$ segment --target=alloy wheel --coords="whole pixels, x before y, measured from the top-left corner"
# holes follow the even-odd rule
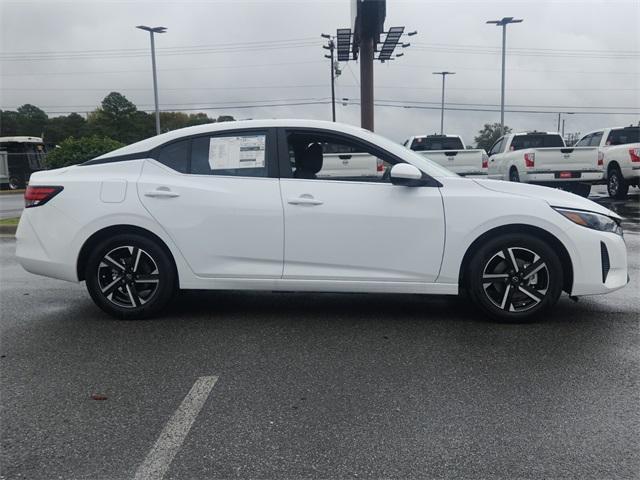
[[[529,249],[521,247],[507,247],[494,254],[485,265],[482,274],[482,284],[485,295],[493,305],[505,311],[518,313],[528,311],[540,304],[546,296],[550,285],[550,277],[549,268],[539,255]]]
[[[102,295],[113,304],[123,308],[137,308],[147,303],[157,293],[160,283],[160,275],[156,262],[148,252],[136,246],[125,245],[116,247],[108,252],[100,261],[97,272],[99,289]]]
[[[608,194],[609,192],[610,196],[614,196],[617,195],[620,186],[619,183],[619,179],[616,171],[609,175],[608,184]]]

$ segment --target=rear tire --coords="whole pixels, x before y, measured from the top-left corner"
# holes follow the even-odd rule
[[[520,181],[520,179],[518,171],[515,167],[512,167],[509,173],[509,181],[519,183]]]
[[[607,181],[607,190],[610,197],[616,199],[625,199],[628,193],[629,185],[624,178],[619,168],[618,167],[614,167],[609,170]]]
[[[152,240],[137,234],[119,234],[105,240],[94,249],[87,262],[85,273],[87,290],[96,304],[108,314],[121,319],[132,319],[147,318],[154,315],[166,305],[175,293],[177,281],[174,264],[166,250]]]
[[[475,304],[489,317],[496,320],[515,323],[529,321],[552,307],[557,301],[562,291],[563,275],[561,263],[556,253],[547,243],[529,234],[506,234],[489,240],[479,248],[469,264],[467,279],[469,293]]]

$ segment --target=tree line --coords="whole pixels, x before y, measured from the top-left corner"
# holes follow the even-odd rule
[[[123,95],[117,92],[111,92],[104,98],[99,106],[85,117],[77,113],[53,117],[49,117],[46,112],[32,104],[25,104],[14,110],[0,110],[0,136],[29,136],[42,137],[45,144],[59,144],[68,138],[98,137],[111,139],[124,144],[129,144],[155,135],[155,115],[138,110],[136,106]],[[160,112],[162,132],[195,125],[234,120],[233,116],[223,115],[212,119],[205,113]]]

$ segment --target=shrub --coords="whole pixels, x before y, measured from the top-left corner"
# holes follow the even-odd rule
[[[73,165],[82,163],[103,154],[124,146],[124,144],[110,138],[94,136],[79,138],[70,137],[61,142],[60,146],[48,152],[45,158],[45,166],[50,169]]]

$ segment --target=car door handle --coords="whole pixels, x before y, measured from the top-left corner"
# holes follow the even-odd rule
[[[172,191],[165,187],[166,188],[159,187],[158,189],[144,192],[144,195],[148,197],[157,198],[172,198],[179,197],[179,194]]]
[[[312,206],[317,205],[322,205],[323,203],[322,201],[315,199],[309,195],[302,195],[295,198],[290,198],[287,200],[289,204],[296,205],[308,205]]]

